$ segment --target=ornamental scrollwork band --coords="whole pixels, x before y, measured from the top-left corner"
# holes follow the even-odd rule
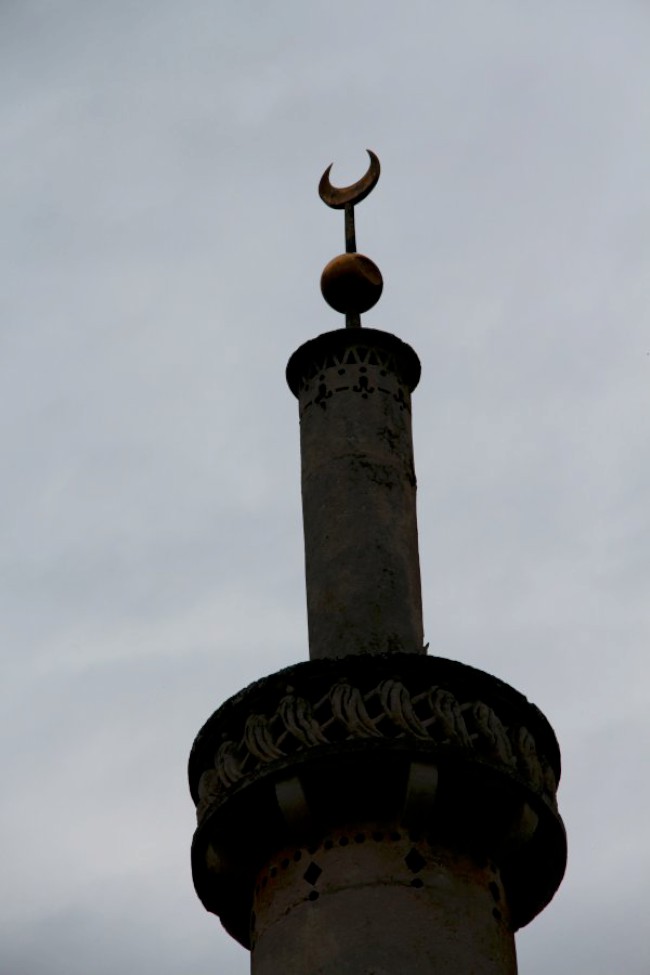
[[[237,722],[232,717],[214,733],[219,735],[211,764],[201,770],[198,786],[197,816],[200,822],[211,806],[225,797],[231,788],[273,763],[290,760],[291,756],[324,746],[361,739],[408,740],[431,743],[442,750],[450,748],[506,769],[522,778],[533,791],[544,795],[554,808],[557,783],[551,764],[539,748],[531,731],[517,720],[510,724],[483,700],[461,701],[447,688],[433,684],[420,692],[412,693],[399,677],[385,678],[368,692],[344,678],[336,681],[313,703],[289,685],[270,713],[246,713],[240,735],[234,733]]]

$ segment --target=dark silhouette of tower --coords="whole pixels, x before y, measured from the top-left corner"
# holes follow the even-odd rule
[[[288,361],[287,381],[299,404],[310,659],[256,682],[220,707],[201,729],[190,755],[189,776],[198,819],[192,852],[194,883],[202,903],[251,954],[252,975],[515,975],[514,933],[544,908],[562,880],[566,858],[565,832],[555,803],[561,761],[554,733],[541,712],[517,691],[488,674],[458,662],[427,655],[423,637],[411,423],[411,395],[421,375],[416,352],[392,334],[360,326],[360,315],[378,300],[383,283],[377,266],[357,251],[353,207],[368,194],[379,178],[378,158],[370,152],[371,166],[362,180],[347,189],[332,187],[327,170],[319,188],[325,203],[345,211],[346,251],[327,265],[321,283],[325,299],[346,317],[346,327],[325,333],[301,346]]]

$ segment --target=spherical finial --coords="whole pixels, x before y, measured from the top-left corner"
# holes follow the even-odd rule
[[[378,267],[371,259],[358,252],[339,254],[326,265],[321,278],[321,290],[324,298],[333,309],[348,316],[357,316],[373,307],[380,298],[383,287],[382,275]]]

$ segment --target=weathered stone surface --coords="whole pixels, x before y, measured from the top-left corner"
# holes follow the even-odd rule
[[[394,336],[374,329],[337,329],[301,346],[290,360],[287,371],[288,383],[299,399],[302,470],[302,488],[310,657],[315,658],[390,651],[424,653],[416,509],[416,488],[411,429],[410,395],[419,378],[420,366],[415,352]]]
[[[364,828],[334,831],[318,844],[285,848],[277,853],[256,878],[251,942],[253,975],[274,975],[278,972],[327,975],[364,975],[369,972],[403,973],[407,975],[431,975],[435,973],[473,973],[477,975],[513,975],[516,971],[514,944],[504,887],[496,864],[454,854],[387,824],[371,823]]]

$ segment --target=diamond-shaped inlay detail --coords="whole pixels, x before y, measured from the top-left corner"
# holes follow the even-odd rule
[[[310,885],[315,885],[323,870],[313,860],[304,872],[303,877]]]
[[[413,873],[418,873],[426,865],[426,861],[416,848],[412,848],[404,859],[407,866]]]

